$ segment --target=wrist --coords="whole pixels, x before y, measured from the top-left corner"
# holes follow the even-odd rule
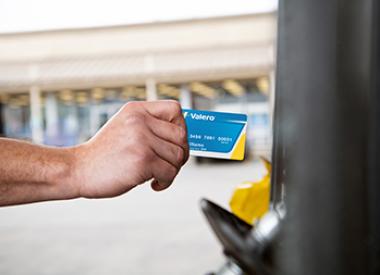
[[[63,148],[59,149],[57,161],[57,162],[51,166],[54,167],[51,171],[48,181],[52,183],[56,192],[57,199],[74,199],[80,197],[80,190],[78,177],[77,172],[77,147],[71,147],[69,148]]]

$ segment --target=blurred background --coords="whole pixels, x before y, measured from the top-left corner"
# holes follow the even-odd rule
[[[198,209],[198,202],[201,197],[208,197],[226,206],[235,186],[243,181],[259,179],[265,170],[257,160],[258,156],[270,157],[272,142],[271,126],[274,97],[274,79],[277,9],[276,0],[194,1],[159,0],[155,1],[96,1],[0,0],[0,135],[55,146],[70,146],[86,141],[126,102],[134,100],[177,99],[184,108],[243,113],[248,114],[247,156],[245,162],[192,160],[183,168],[173,187],[165,193],[154,193],[145,185],[120,198],[110,200],[54,202],[0,209],[0,274],[7,274],[196,274],[202,274],[224,262],[220,249]]]

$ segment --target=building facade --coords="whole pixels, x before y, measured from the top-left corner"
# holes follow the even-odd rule
[[[183,107],[248,113],[250,118],[252,147],[255,151],[266,150],[270,142],[270,118],[273,94],[274,51],[276,28],[276,13],[263,13],[246,15],[109,27],[7,34],[0,35],[0,95],[2,107],[3,132],[6,136],[29,139],[35,142],[62,146],[75,144],[88,139],[124,103],[131,100],[151,100],[169,98],[180,100]]]

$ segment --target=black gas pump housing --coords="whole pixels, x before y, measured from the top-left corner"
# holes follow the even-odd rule
[[[208,201],[202,201],[202,208],[210,224],[221,243],[225,253],[232,265],[228,265],[217,274],[236,274],[321,275],[371,275],[380,274],[380,3],[376,0],[279,0],[278,43],[275,103],[273,163],[271,189],[272,210],[284,203],[287,215],[281,222],[280,233],[267,248],[271,252],[269,261],[264,257],[268,254],[255,250],[257,243],[249,242],[258,226],[250,228],[231,213]],[[234,264],[240,268],[233,269]]]
[[[277,267],[275,274],[287,275],[300,274],[317,275],[380,274],[380,145],[379,28],[379,0],[285,0],[280,2],[279,13],[278,61],[276,85],[275,140],[273,183],[274,187],[272,196],[275,201],[285,194],[287,217],[276,259]]]

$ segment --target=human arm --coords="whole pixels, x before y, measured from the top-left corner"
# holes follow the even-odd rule
[[[168,187],[172,182],[182,166],[188,158],[188,148],[186,136],[186,128],[179,104],[174,101],[158,101],[156,102],[132,102],[127,104],[91,139],[87,142],[77,146],[68,148],[55,148],[36,145],[24,142],[7,139],[0,139],[0,205],[9,205],[49,200],[68,199],[81,197],[92,198],[98,198],[111,197],[123,194],[138,185],[152,179],[152,189],[157,190],[162,190]]]

